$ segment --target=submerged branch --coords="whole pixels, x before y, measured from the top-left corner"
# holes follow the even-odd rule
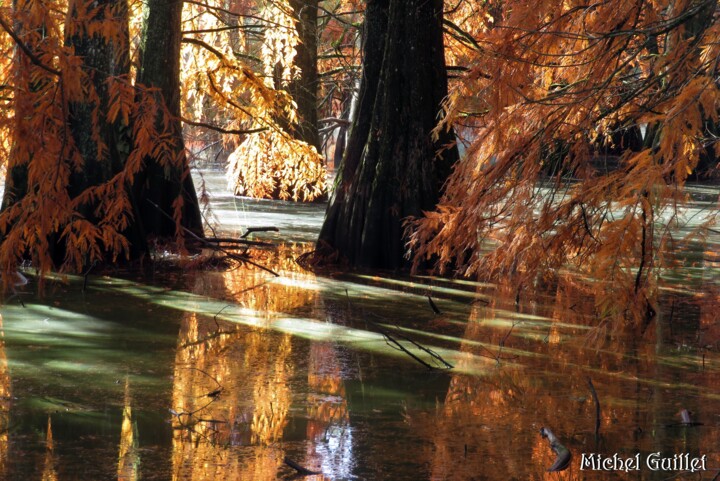
[[[315,471],[308,469],[304,467],[287,457],[284,458],[284,463],[290,467],[296,470],[298,474],[304,476],[322,474],[320,471]]]
[[[595,428],[595,435],[596,439],[598,438],[601,425],[601,409],[599,399],[597,393],[595,389],[592,381],[590,377],[587,377],[588,384],[594,401],[596,413]]]
[[[421,364],[431,370],[442,369],[451,369],[455,367],[447,362],[438,354],[431,349],[424,346],[395,330],[393,334],[390,333],[386,327],[371,320],[367,320],[386,338],[386,340],[391,347],[395,346],[396,349],[402,351]],[[392,335],[394,334],[398,338],[408,342],[420,350],[426,353],[435,361],[436,365],[433,365],[425,361],[413,353],[400,343],[401,342]],[[438,367],[437,364],[440,364],[445,367]]]

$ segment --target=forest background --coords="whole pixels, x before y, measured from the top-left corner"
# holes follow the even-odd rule
[[[201,202],[188,172],[199,158],[226,160],[230,182],[236,194],[301,201],[330,200],[312,264],[379,269],[434,269],[442,274],[502,281],[519,291],[568,276],[595,301],[598,317],[641,328],[654,316],[661,271],[683,261],[676,253],[685,242],[703,242],[717,220],[717,201],[701,220],[684,217],[687,180],[712,182],[717,173],[719,21],[717,1],[555,1],[325,0],[222,1],[18,0],[4,2],[0,14],[0,156],[6,177],[0,224],[0,259],[6,282],[25,260],[43,274],[52,270],[83,272],[98,262],[134,261],[146,257],[158,242],[172,240],[182,252],[188,239],[204,236]],[[333,189],[326,184],[327,167],[338,168]]]

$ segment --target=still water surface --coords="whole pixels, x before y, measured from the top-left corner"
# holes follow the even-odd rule
[[[220,191],[221,175],[209,172],[205,180],[216,189],[212,196],[213,212],[233,234],[246,227],[272,225],[282,230],[264,238],[290,240],[273,250],[253,251],[254,259],[279,271],[280,277],[250,267],[221,271],[175,271],[141,279],[91,276],[84,292],[82,278],[50,284],[42,298],[26,293],[9,300],[2,308],[0,355],[0,480],[250,480],[294,479],[295,472],[282,462],[285,457],[320,473],[305,480],[604,480],[715,479],[720,463],[720,336],[716,253],[696,251],[692,266],[670,274],[660,322],[649,326],[642,339],[598,334],[590,304],[575,287],[563,283],[521,300],[487,285],[425,277],[353,275],[318,277],[301,269],[293,259],[308,248],[322,221],[323,205],[295,206],[278,202],[240,200]],[[707,455],[707,472],[693,473],[638,471],[609,473],[579,470],[582,452],[627,457],[652,453]],[[545,473],[556,458],[538,432],[542,426],[550,428],[573,453],[572,467],[562,473]],[[430,370],[388,342],[385,331],[423,361],[433,363],[433,358],[407,338],[443,357],[454,368]],[[587,380],[591,378],[601,405],[600,433],[595,437],[596,409]],[[681,426],[678,413],[685,408],[699,425]],[[435,314],[427,299],[430,294],[442,314]]]

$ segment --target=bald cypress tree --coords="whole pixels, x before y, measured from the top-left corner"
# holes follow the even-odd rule
[[[445,131],[435,140],[431,134],[438,121],[442,102],[447,94],[447,79],[444,58],[442,24],[443,0],[374,0],[368,2],[365,21],[363,75],[358,109],[318,243],[319,253],[324,256],[337,255],[354,266],[376,268],[401,268],[406,266],[403,220],[434,208],[438,200],[441,188],[458,153],[454,147],[445,149],[454,139],[453,131]]]

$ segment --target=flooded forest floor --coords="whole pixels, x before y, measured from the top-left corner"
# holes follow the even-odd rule
[[[248,227],[275,226],[280,231],[261,234],[256,238],[276,243],[276,248],[251,250],[252,259],[278,272],[279,277],[248,265],[227,269],[180,269],[147,277],[112,275],[67,278],[49,284],[42,296],[35,295],[32,285],[2,305],[0,356],[0,479],[36,480],[252,480],[297,479],[285,459],[318,473],[304,480],[605,480],[719,479],[720,461],[720,259],[717,248],[689,252],[687,267],[665,275],[660,315],[641,337],[605,333],[594,317],[592,304],[574,284],[562,282],[519,299],[491,285],[435,277],[353,273],[319,276],[302,269],[294,259],[311,249],[323,218],[324,206],[241,199],[224,193],[222,173],[206,172],[204,177],[211,195],[210,223],[221,234],[237,235]],[[640,470],[581,471],[582,453],[642,459]],[[706,456],[706,470],[652,470],[643,463],[652,452],[669,459],[676,455]],[[556,457],[539,432],[549,427],[573,455],[568,470],[547,474]]]

